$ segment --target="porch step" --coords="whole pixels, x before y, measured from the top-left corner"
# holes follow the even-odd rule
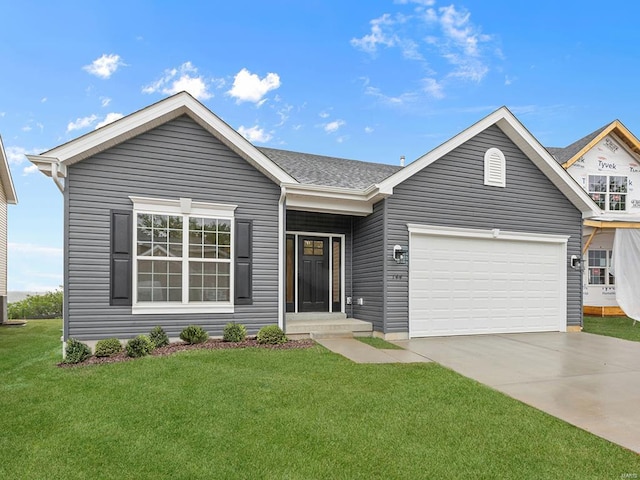
[[[287,316],[286,329],[287,336],[293,339],[310,338],[337,338],[359,336],[371,336],[373,330],[372,323],[351,318],[337,318],[332,316],[328,317],[326,314],[323,318],[304,320],[296,318],[295,320],[289,320],[289,316]]]

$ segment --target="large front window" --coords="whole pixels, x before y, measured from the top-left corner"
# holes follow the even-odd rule
[[[628,180],[626,176],[589,175],[588,180],[588,192],[593,200],[602,210],[615,211],[626,211],[626,201]]]
[[[612,252],[611,250],[588,250],[588,281],[589,285],[614,285],[615,281],[614,276],[610,273]]]
[[[136,256],[134,279],[135,302],[133,308],[141,311],[163,309],[193,311],[197,309],[204,312],[223,306],[231,306],[232,290],[232,264],[233,206],[229,206],[173,201],[161,201],[159,206],[149,199],[134,200],[135,212],[135,234]]]

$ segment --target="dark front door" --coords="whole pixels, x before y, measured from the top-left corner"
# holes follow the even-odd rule
[[[329,245],[328,238],[308,236],[299,236],[299,247],[298,274],[299,286],[298,299],[299,303],[298,312],[329,312]]]

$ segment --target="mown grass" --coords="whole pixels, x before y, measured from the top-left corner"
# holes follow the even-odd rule
[[[382,349],[389,349],[402,350],[403,348],[399,346],[389,342],[381,338],[375,337],[353,337],[358,340],[375,348]]]
[[[640,321],[634,325],[634,321],[628,317],[589,317],[585,316],[583,320],[583,331],[596,334],[620,338],[623,339],[640,342]]]
[[[578,429],[434,364],[357,365],[318,346],[310,349],[276,351],[257,349],[183,352],[170,357],[149,357],[126,363],[61,369],[54,365],[60,360],[60,321],[32,321],[21,329],[0,328],[0,396],[3,408],[0,417],[0,478],[196,479],[200,478],[331,479],[451,478],[586,479],[619,478],[625,474],[640,474],[640,456]]]

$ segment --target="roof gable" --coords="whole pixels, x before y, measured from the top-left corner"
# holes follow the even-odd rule
[[[188,93],[181,92],[122,118],[114,122],[41,154],[27,157],[45,173],[51,176],[55,175],[54,170],[59,170],[63,176],[65,168],[167,122],[183,115],[188,116],[235,152],[276,183],[297,183],[295,179],[288,174],[256,148],[241,135]]]
[[[515,117],[506,107],[502,107],[413,162],[403,169],[392,175],[379,184],[380,192],[389,195],[393,193],[393,188],[452,151],[492,125],[496,125],[549,179],[585,216],[593,216],[598,214],[599,210],[594,202],[586,193],[554,159],[551,155]]]
[[[0,183],[4,191],[8,204],[17,204],[17,197],[12,178],[10,170],[4,148],[3,142],[0,136]]]
[[[613,133],[625,144],[628,149],[636,154],[640,155],[640,142],[618,119],[577,141],[563,149],[557,149],[557,158],[565,169],[571,166],[609,134]]]

